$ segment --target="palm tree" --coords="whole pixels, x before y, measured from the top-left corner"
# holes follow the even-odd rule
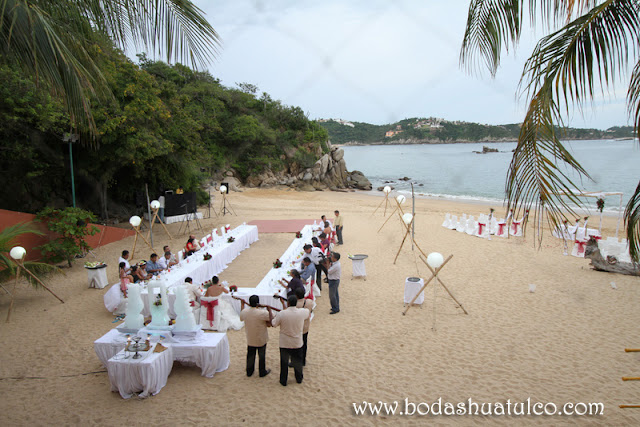
[[[0,286],[6,293],[10,295],[11,301],[7,316],[7,321],[9,321],[13,304],[13,295],[7,290],[3,284],[17,277],[19,269],[15,261],[10,257],[9,252],[15,245],[16,239],[22,235],[29,234],[43,235],[43,233],[33,228],[26,224],[18,224],[8,227],[0,231]],[[38,279],[46,274],[62,273],[62,270],[55,266],[41,262],[29,261],[23,263],[24,268],[34,274]],[[27,275],[26,278],[29,283],[37,289],[43,285],[38,281]]]
[[[614,82],[632,66],[627,95],[628,114],[633,118],[636,135],[640,129],[640,63],[638,56],[640,49],[640,0],[549,0],[545,1],[501,0],[472,0],[460,56],[461,62],[471,70],[484,65],[495,76],[503,52],[516,47],[521,34],[525,4],[529,5],[528,10],[532,27],[539,18],[549,33],[539,40],[533,52],[525,64],[519,88],[528,101],[528,108],[509,169],[506,184],[507,209],[513,208],[517,212],[535,205],[535,216],[541,219],[546,211],[550,225],[556,227],[565,217],[563,211],[573,212],[570,202],[580,205],[580,201],[571,191],[575,186],[565,170],[574,170],[579,177],[592,178],[560,142],[557,128],[563,126],[563,118],[573,106],[581,109],[600,91],[604,92],[613,86]],[[640,182],[625,210],[625,225],[632,259],[640,262]],[[559,196],[562,191],[570,195],[566,200]]]
[[[92,59],[92,52],[100,48],[95,40],[106,37],[122,49],[146,47],[155,54],[166,55],[167,61],[178,60],[197,67],[203,66],[215,55],[219,37],[204,17],[202,11],[189,0],[0,0],[0,61],[16,62],[55,92],[62,94],[74,125],[83,125],[95,136],[95,128],[91,115],[90,94],[108,96],[108,90],[101,72]]]

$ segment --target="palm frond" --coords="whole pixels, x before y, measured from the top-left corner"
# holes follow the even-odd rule
[[[519,41],[522,24],[522,17],[521,0],[473,0],[470,4],[466,28],[460,54],[460,64],[466,64],[469,70],[473,70],[483,63],[489,70],[494,77],[500,64],[500,58],[503,49],[508,52],[510,45],[515,46]],[[479,54],[480,58],[474,57],[475,53]]]
[[[521,82],[526,92],[530,95],[536,93],[544,85],[553,80],[555,102],[563,102],[567,110],[574,104],[581,107],[586,100],[593,100],[597,86],[603,91],[614,83],[615,79],[626,66],[631,52],[637,52],[640,33],[640,7],[638,2],[625,0],[609,0],[597,6],[557,31],[541,39],[531,56],[526,62]]]
[[[524,210],[534,209],[536,219],[548,215],[547,219],[554,227],[566,218],[564,211],[575,215],[574,208],[570,202],[580,205],[580,199],[573,193],[576,186],[569,175],[569,170],[574,170],[580,176],[589,177],[587,172],[561,143],[556,132],[556,124],[563,124],[559,109],[552,96],[552,88],[547,84],[532,99],[520,133],[518,143],[507,174],[506,189],[507,209],[513,209],[517,216]],[[535,220],[536,228],[542,222]],[[542,239],[542,233],[538,233],[539,238]],[[567,195],[565,200],[561,194]]]
[[[34,228],[28,223],[20,223],[4,228],[0,233],[0,254],[3,252],[9,252],[14,245],[16,239],[23,234],[27,234],[44,235],[44,233]]]
[[[627,233],[627,239],[629,243],[629,254],[634,263],[640,263],[640,181],[634,193],[630,199],[625,209],[625,225]]]
[[[633,69],[627,93],[628,115],[633,118],[636,136],[640,136],[640,61],[638,61]]]

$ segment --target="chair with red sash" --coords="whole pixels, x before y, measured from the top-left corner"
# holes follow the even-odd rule
[[[199,322],[204,330],[217,330],[217,322],[215,310],[218,305],[218,301],[219,297],[201,297],[200,302],[200,309]]]

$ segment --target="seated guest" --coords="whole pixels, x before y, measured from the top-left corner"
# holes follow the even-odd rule
[[[119,265],[119,277],[122,284],[123,280],[123,279],[127,279],[130,283],[134,283],[135,282],[133,276],[127,273],[126,266],[125,262],[120,262]]]
[[[324,222],[324,226],[323,233],[324,233],[329,236],[330,236],[332,231],[331,224],[327,221]]]
[[[292,279],[288,281],[286,279],[282,279],[286,284],[281,283],[281,285],[287,288],[287,298],[291,295],[295,295],[295,290],[302,287],[303,293],[305,289],[304,285],[300,277],[300,273],[296,269],[292,269],[290,272]]]
[[[175,255],[171,253],[171,250],[168,244],[163,247],[163,253],[170,252],[171,254],[171,256],[170,260],[175,263],[177,263],[177,260]]]
[[[128,274],[129,273],[131,268],[128,260],[129,258],[129,251],[127,250],[123,250],[122,253],[121,257],[120,257],[118,262],[120,263],[124,262],[125,264],[125,270],[127,273]]]
[[[199,248],[198,244],[193,235],[191,235],[188,240],[186,244],[184,249],[185,253],[185,257],[189,256],[196,252]]]
[[[325,254],[328,250],[330,245],[330,239],[327,234],[325,234],[324,232],[319,235],[321,248]]]
[[[157,254],[153,253],[152,255],[151,253],[150,259],[146,264],[145,268],[147,273],[149,273],[153,275],[157,275],[163,270],[162,266],[158,263],[158,258]]]
[[[135,281],[142,281],[150,279],[153,275],[151,274],[146,273],[146,264],[147,263],[143,262],[139,265],[135,266],[132,267],[132,273],[134,276],[134,280],[135,280],[137,276],[137,280]]]
[[[195,308],[199,308],[199,300],[202,295],[200,288],[194,284],[191,277],[187,277],[184,284],[186,288],[188,297],[190,302],[190,305]]]
[[[204,296],[209,297],[216,297],[222,294],[223,293],[229,293],[229,290],[227,289],[219,283],[219,279],[217,276],[213,276],[211,280],[210,285],[208,286]]]
[[[310,258],[309,257],[305,257],[302,261],[303,268],[301,272],[300,273],[300,277],[303,281],[307,281],[309,278],[314,279],[315,279],[316,271],[315,265],[312,263]]]
[[[165,252],[163,257],[158,260],[158,264],[165,270],[178,263],[176,261],[172,261],[171,258],[172,257],[171,252]]]
[[[214,329],[220,332],[224,332],[228,329],[233,329],[237,330],[241,329],[244,325],[230,302],[220,298],[223,293],[229,293],[229,290],[220,284],[217,276],[214,276],[211,281],[211,285],[207,289],[203,298],[201,298],[200,323],[204,329]]]

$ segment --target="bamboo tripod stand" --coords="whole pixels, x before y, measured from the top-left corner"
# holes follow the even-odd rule
[[[133,259],[135,252],[136,247],[138,238],[138,236],[150,247],[153,252],[157,252],[155,250],[145,237],[140,231],[140,224],[136,225],[138,226],[132,226],[132,227],[136,233],[134,240],[133,248],[131,252],[131,258]]]
[[[152,218],[150,222],[150,226],[149,230],[148,237],[150,237],[152,233],[153,225],[155,224],[156,218],[160,223],[167,234],[171,240],[173,239],[166,226],[162,219],[163,218],[160,218],[158,214],[159,210],[158,208],[152,208],[154,207],[151,208],[152,214]]]

